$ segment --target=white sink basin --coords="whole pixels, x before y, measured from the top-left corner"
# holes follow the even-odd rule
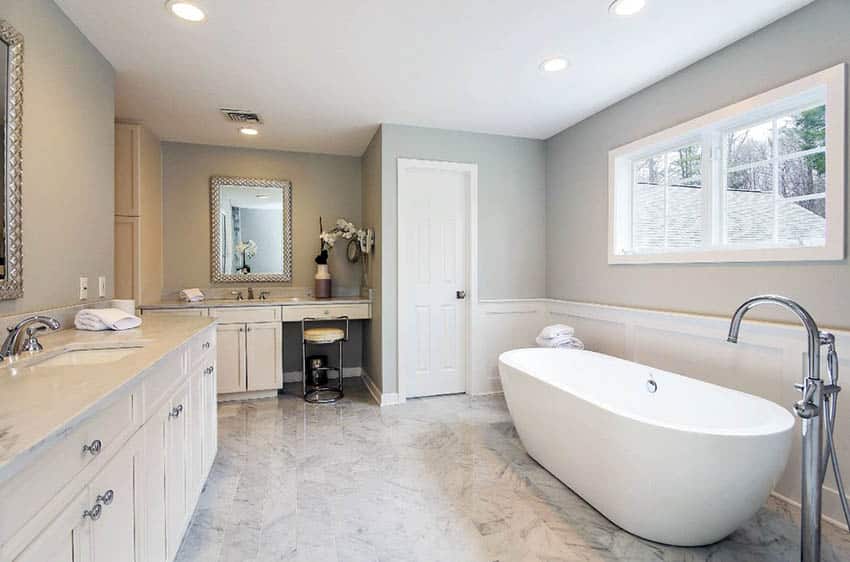
[[[123,359],[141,349],[141,346],[134,347],[89,349],[72,349],[66,350],[58,354],[40,361],[36,361],[35,364],[45,367],[76,366],[108,364]]]

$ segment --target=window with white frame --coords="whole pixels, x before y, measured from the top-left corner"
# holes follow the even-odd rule
[[[609,217],[610,224],[609,263],[707,262],[716,261],[772,261],[844,259],[844,184],[845,122],[844,65],[840,65],[611,151],[609,155],[610,170]]]

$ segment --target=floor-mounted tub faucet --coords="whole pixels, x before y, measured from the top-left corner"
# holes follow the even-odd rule
[[[814,319],[801,305],[786,297],[775,295],[761,295],[747,300],[736,310],[731,320],[727,341],[737,343],[741,323],[745,314],[751,309],[762,304],[773,304],[786,308],[797,315],[807,330],[808,354],[807,374],[802,385],[797,386],[802,392],[802,398],[794,404],[794,409],[802,423],[802,486],[801,509],[801,562],[820,562],[821,539],[822,487],[827,464],[831,457],[834,472],[845,517],[850,526],[850,513],[844,491],[832,436],[838,398],[838,364],[833,335],[819,330]],[[825,386],[820,376],[821,345],[829,346],[828,365],[829,385]],[[828,446],[825,453],[823,447],[823,431],[825,427],[827,432]]]

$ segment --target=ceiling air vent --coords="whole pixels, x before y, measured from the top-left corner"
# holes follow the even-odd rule
[[[263,122],[257,113],[247,110],[222,108],[220,110],[227,120],[238,123],[245,123],[260,124]]]

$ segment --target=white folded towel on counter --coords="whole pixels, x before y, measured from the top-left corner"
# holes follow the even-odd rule
[[[111,330],[126,330],[138,327],[143,321],[138,317],[116,308],[105,308],[103,309],[85,309],[78,312],[75,317],[75,327],[80,330],[96,331]]]
[[[180,298],[187,302],[199,302],[204,300],[205,296],[203,292],[198,288],[189,288],[180,290]]]
[[[549,326],[542,329],[538,337],[546,339],[550,339],[558,337],[568,336],[572,336],[575,332],[573,327],[561,324],[557,324]]]

